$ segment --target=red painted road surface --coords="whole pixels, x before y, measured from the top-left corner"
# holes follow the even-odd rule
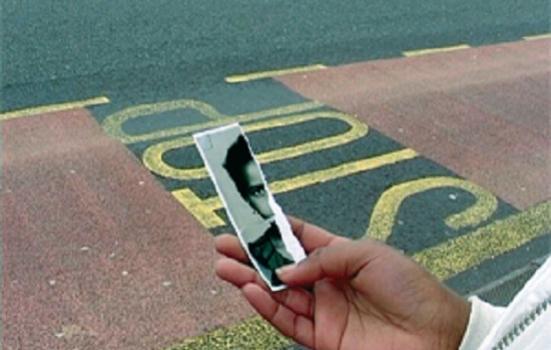
[[[4,349],[159,349],[180,339],[205,332],[216,326],[240,320],[251,312],[240,300],[237,292],[215,279],[213,271],[214,254],[212,237],[158,183],[122,144],[108,138],[85,109],[6,121],[2,124],[4,172],[1,200],[1,227],[3,231],[3,341]]]

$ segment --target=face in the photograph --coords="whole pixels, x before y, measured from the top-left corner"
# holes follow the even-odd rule
[[[274,214],[269,204],[268,195],[261,175],[255,162],[251,160],[252,161],[247,162],[243,168],[243,177],[245,178],[246,186],[246,200],[257,213],[266,219],[272,217]]]
[[[224,166],[237,188],[242,197],[251,207],[255,212],[265,219],[272,218],[274,214],[269,204],[268,193],[264,184],[263,178],[251,154],[247,142],[241,134],[228,150]]]

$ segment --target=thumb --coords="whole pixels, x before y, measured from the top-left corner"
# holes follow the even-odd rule
[[[295,265],[284,266],[276,271],[280,279],[286,284],[290,286],[299,286],[310,285],[317,281],[325,278],[340,279],[351,279],[355,277],[359,271],[377,256],[381,251],[381,247],[379,243],[371,240],[363,241],[348,241],[316,249],[313,253],[309,255],[306,259]]]

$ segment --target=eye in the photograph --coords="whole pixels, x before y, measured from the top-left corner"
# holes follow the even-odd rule
[[[266,190],[264,186],[262,185],[257,185],[249,188],[248,193],[251,196],[259,197],[267,195],[266,194]]]

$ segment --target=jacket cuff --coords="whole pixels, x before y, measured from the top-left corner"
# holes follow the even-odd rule
[[[479,348],[485,338],[504,312],[505,308],[501,307],[497,307],[483,301],[476,296],[473,296],[468,299],[471,304],[471,310],[468,325],[461,344],[458,350],[475,350]]]

